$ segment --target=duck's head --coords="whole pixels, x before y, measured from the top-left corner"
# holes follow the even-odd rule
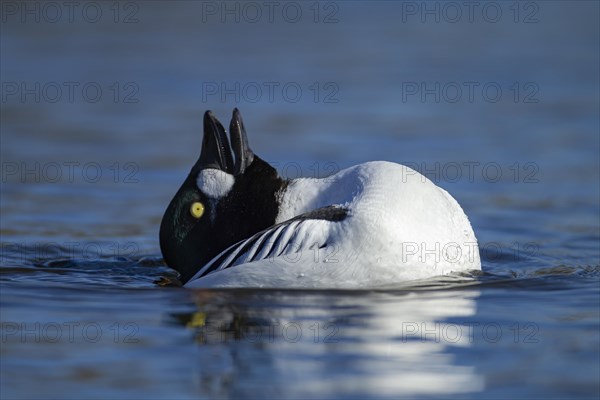
[[[274,168],[254,154],[250,148],[241,116],[238,110],[234,109],[230,127],[230,142],[223,127],[209,110],[204,114],[204,134],[200,156],[182,185],[166,209],[160,227],[160,246],[165,262],[180,273],[180,278],[183,283],[187,282],[199,269],[227,247],[260,231],[274,224],[278,212],[277,193],[285,184]]]

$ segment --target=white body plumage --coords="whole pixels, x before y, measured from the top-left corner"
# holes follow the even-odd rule
[[[279,212],[274,226],[228,248],[199,270],[186,287],[275,287],[298,288],[342,288],[373,287],[394,282],[427,278],[462,271],[481,269],[479,254],[476,238],[467,217],[458,203],[444,190],[419,173],[405,166],[389,162],[368,162],[341,171],[331,177],[320,179],[304,178],[293,180],[278,194]],[[298,216],[331,206],[345,211],[344,218],[303,218]]]

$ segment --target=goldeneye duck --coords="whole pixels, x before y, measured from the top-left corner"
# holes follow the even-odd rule
[[[403,165],[383,161],[369,162],[348,168],[324,179],[306,178],[284,180],[275,169],[251,150],[240,113],[234,108],[228,139],[224,128],[209,110],[204,114],[204,134],[199,158],[165,211],[160,228],[160,246],[165,262],[180,273],[180,280],[188,287],[265,287],[344,288],[369,287],[448,274],[454,272],[481,269],[477,240],[467,217],[456,200],[421,174]]]

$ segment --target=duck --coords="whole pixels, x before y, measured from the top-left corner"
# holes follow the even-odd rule
[[[338,288],[347,289],[368,288],[482,269],[477,240],[468,218],[459,204],[450,194],[416,171],[404,165],[387,161],[372,161],[349,167],[325,178],[283,179],[274,167],[254,153],[250,146],[240,111],[234,108],[229,127],[229,139],[224,127],[210,110],[204,113],[202,143],[199,157],[164,212],[159,231],[160,248],[166,264],[179,273],[180,281],[188,288],[234,287],[275,288]]]

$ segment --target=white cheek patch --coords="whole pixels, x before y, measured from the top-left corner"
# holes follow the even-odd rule
[[[200,191],[208,197],[217,200],[227,195],[231,189],[234,183],[234,176],[223,171],[215,169],[204,169],[199,172],[196,183]]]

